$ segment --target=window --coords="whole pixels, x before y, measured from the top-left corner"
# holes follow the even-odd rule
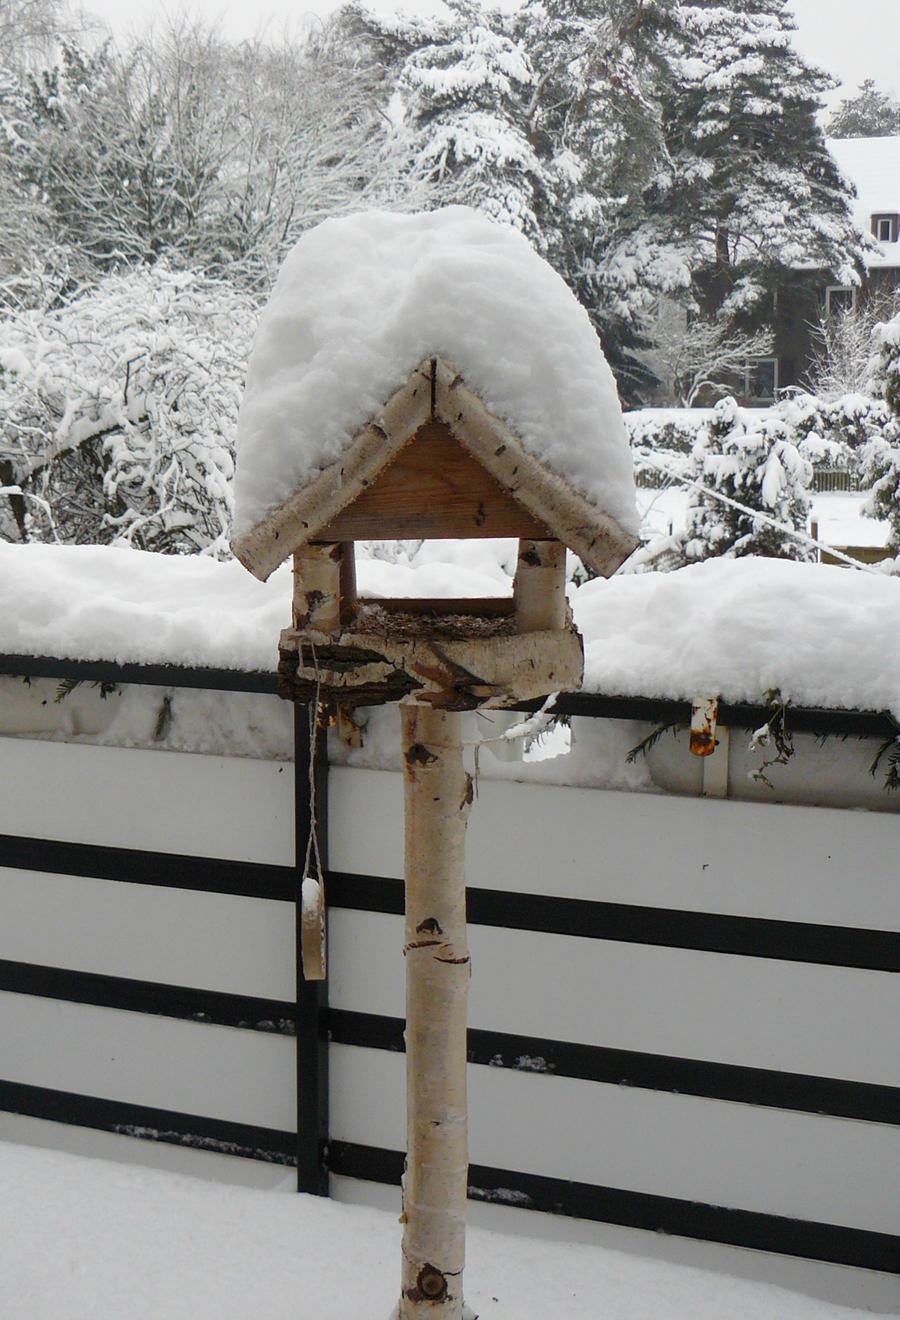
[[[774,357],[751,358],[745,365],[745,394],[749,400],[770,402],[775,400],[778,388],[778,359]]]
[[[855,311],[856,305],[856,288],[841,286],[829,286],[825,292],[825,317],[833,317],[842,313]]]
[[[900,214],[892,213],[872,214],[871,224],[872,232],[878,241],[889,243],[897,242],[900,237]]]

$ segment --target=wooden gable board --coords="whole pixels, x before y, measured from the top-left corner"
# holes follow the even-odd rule
[[[552,532],[501,486],[493,475],[456,440],[450,427],[442,420],[429,419],[368,487],[331,522],[317,531],[315,539],[329,542],[372,539],[524,537],[538,539],[552,538]]]
[[[639,544],[638,539],[625,532],[614,518],[599,511],[542,461],[527,450],[512,430],[490,412],[451,365],[438,358],[425,360],[386,404],[379,424],[370,423],[358,434],[341,458],[316,474],[304,487],[263,519],[232,547],[237,558],[256,576],[264,581],[292,551],[313,540],[369,539],[391,535],[383,495],[397,488],[388,468],[432,418],[444,424],[476,467],[454,455],[454,464],[467,497],[478,480],[487,488],[487,475],[498,488],[496,525],[516,526],[526,510],[525,529],[539,526],[540,530],[475,530],[473,536],[521,535],[557,538],[579,555],[593,571],[608,577]],[[434,521],[432,535],[464,535],[460,531],[446,532],[446,521]],[[354,523],[350,507],[362,500],[361,520]],[[400,477],[422,456],[414,449]],[[386,520],[367,518],[379,508]],[[346,528],[366,527],[349,535]],[[432,454],[429,481],[434,477]],[[366,498],[370,488],[379,494]],[[429,533],[406,531],[409,536]]]

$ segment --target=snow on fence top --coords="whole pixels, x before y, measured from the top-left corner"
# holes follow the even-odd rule
[[[585,640],[585,689],[604,694],[689,699],[698,694],[717,694],[727,701],[757,703],[773,688],[794,705],[853,710],[889,710],[900,720],[900,584],[895,578],[822,565],[747,558],[739,560],[713,560],[669,573],[636,574],[589,582],[572,592],[574,613]],[[208,557],[159,555],[117,547],[0,544],[0,653],[273,672],[289,591],[282,568],[266,584],[256,580],[236,562],[220,563]],[[361,558],[358,567],[361,592],[378,595],[457,595],[460,588],[481,595],[501,594],[510,584],[484,545],[466,550],[464,557],[438,559],[438,542],[418,566]]]
[[[491,413],[512,427],[526,449],[627,532],[638,531],[630,455],[613,378],[589,318],[562,280],[516,230],[489,220],[465,206],[414,215],[372,212],[326,221],[302,237],[284,263],[257,332],[238,424],[234,538],[236,542],[343,453],[424,358],[438,357],[453,365]]]

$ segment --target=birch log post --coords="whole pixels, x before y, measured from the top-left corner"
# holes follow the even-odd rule
[[[561,631],[565,626],[567,602],[565,588],[566,546],[561,542],[553,539],[539,540],[521,538],[519,542],[517,569],[514,582],[514,597],[518,631],[523,633],[547,630]]]
[[[404,1193],[401,1296],[398,1320],[420,1320],[424,1317],[462,1320],[467,1180],[466,1019],[470,968],[466,937],[464,845],[473,785],[462,764],[461,715],[407,699],[400,703],[403,740],[405,795],[406,917],[404,954],[406,958],[407,1152]]]
[[[293,554],[294,587],[293,591],[292,620],[294,629],[313,629],[321,633],[339,634],[341,625],[341,577],[348,571],[344,568],[345,548],[342,544],[310,543]]]

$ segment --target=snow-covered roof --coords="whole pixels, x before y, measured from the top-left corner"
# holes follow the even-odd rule
[[[585,691],[688,700],[698,694],[720,694],[726,701],[760,703],[766,690],[776,688],[795,705],[840,709],[889,710],[900,719],[900,581],[895,577],[816,564],[750,558],[712,560],[670,573],[631,574],[591,581],[572,591],[574,615],[585,642]],[[0,653],[270,671],[290,592],[287,566],[263,585],[236,564],[197,556],[167,556],[114,547],[0,544]],[[503,594],[510,581],[497,570],[485,543],[472,542],[434,547],[421,568],[363,558],[358,564],[361,593],[442,596]]]
[[[871,217],[877,214],[900,214],[900,134],[891,137],[828,139],[827,146],[843,174],[856,187],[857,197],[853,205],[853,215],[858,226],[866,234],[871,234]],[[879,242],[878,251],[867,254],[866,263],[869,267],[900,267],[900,242],[887,243]]]
[[[526,451],[600,514],[614,519],[627,534],[637,533],[631,458],[613,377],[588,316],[561,279],[516,230],[490,221],[470,208],[454,207],[416,216],[376,212],[329,220],[304,235],[285,261],[257,332],[238,426],[235,533],[236,543],[343,457],[369,423],[378,423],[389,403],[426,358],[440,359],[452,366],[493,417],[508,425]]]

